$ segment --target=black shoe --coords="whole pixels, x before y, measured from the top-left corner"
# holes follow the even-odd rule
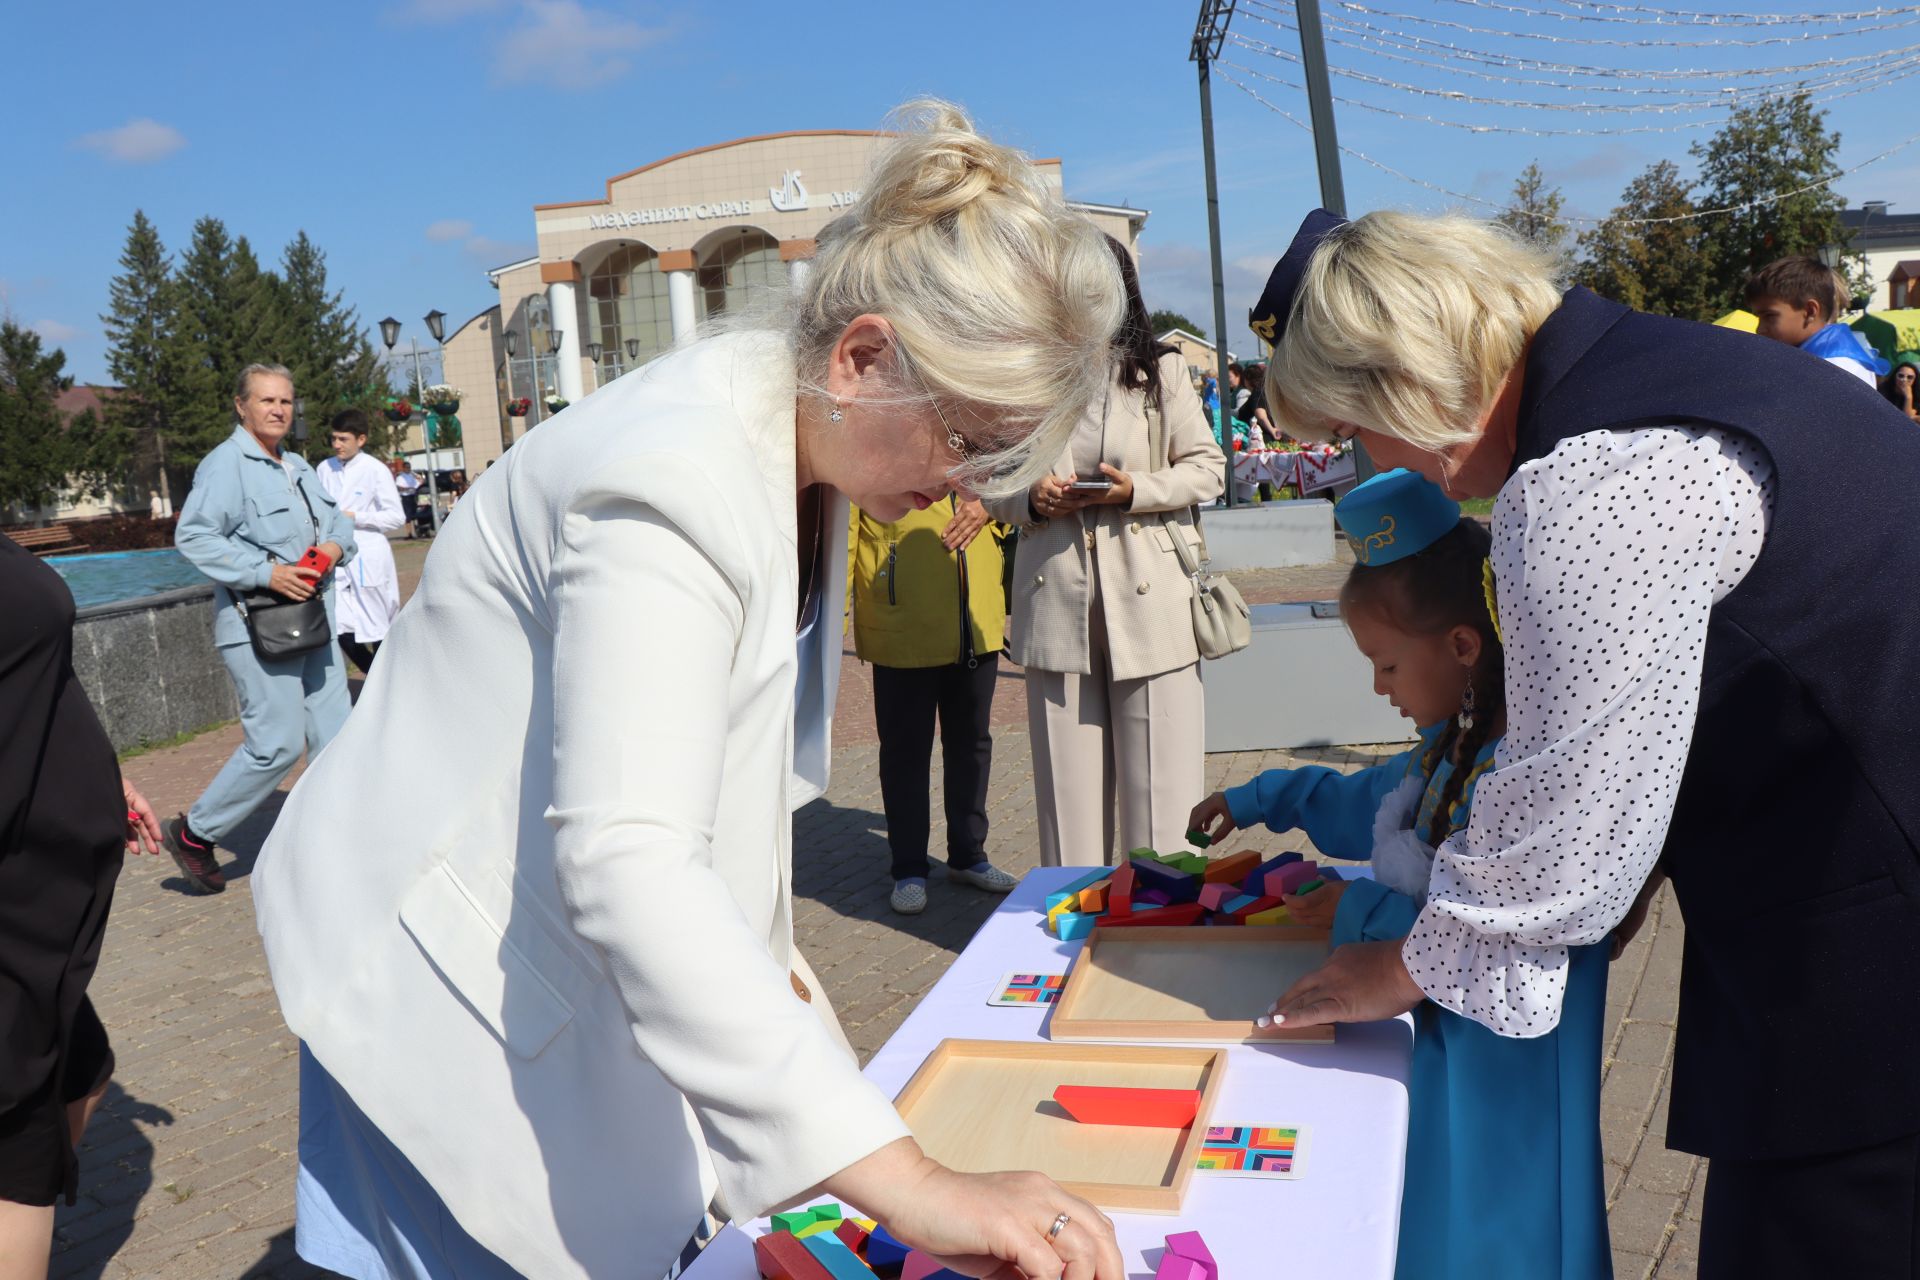
[[[224,891],[225,880],[218,868],[213,846],[198,846],[185,838],[186,820],[183,814],[162,823],[164,846],[181,871],[198,892],[212,894]]]

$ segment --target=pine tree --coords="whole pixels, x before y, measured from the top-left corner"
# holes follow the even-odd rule
[[[328,452],[326,425],[333,413],[355,407],[368,414],[370,429],[368,447],[378,454],[386,453],[392,437],[382,413],[389,390],[379,362],[353,308],[345,305],[341,291],[328,291],[324,253],[302,230],[282,254],[279,301],[284,362],[295,372],[295,386],[304,404],[310,429],[305,451],[314,459]]]
[[[61,350],[44,351],[38,335],[8,319],[0,319],[0,506],[46,507],[65,494],[103,494],[126,457],[125,436],[89,410],[66,419],[57,407],[58,395],[73,386],[73,379],[64,373],[65,357]]]
[[[240,309],[232,278],[233,244],[220,220],[203,216],[194,226],[190,245],[177,266],[172,291],[173,328],[164,341],[162,363],[166,388],[167,418],[172,429],[173,458],[183,466],[191,466],[229,435],[234,421],[230,388],[240,366],[232,365],[236,312]]]
[[[1814,108],[1805,94],[1770,99],[1735,110],[1727,125],[1705,143],[1695,143],[1690,152],[1700,163],[1704,206],[1719,209],[1765,202],[1709,219],[1708,233],[1713,253],[1712,300],[1722,311],[1742,304],[1745,281],[1758,268],[1780,258],[1799,255],[1818,256],[1831,245],[1844,248],[1849,238],[1839,218],[1845,202],[1828,184],[1841,175],[1836,159],[1841,137],[1826,128],[1825,113]]]
[[[141,210],[136,210],[120,260],[122,272],[110,282],[110,311],[100,317],[109,343],[107,355],[108,370],[121,391],[105,402],[105,417],[114,428],[125,434],[144,471],[147,463],[157,470],[162,498],[172,504],[172,482],[168,473],[170,424],[166,415],[171,401],[163,350],[173,327],[171,265],[156,229]]]
[[[1577,270],[1578,280],[1600,294],[1643,311],[1692,319],[1711,319],[1717,312],[1712,281],[1712,245],[1691,197],[1691,184],[1681,179],[1677,165],[1663,160],[1653,165],[1627,187],[1610,220],[1578,237],[1584,257]]]
[[[1536,160],[1528,164],[1515,181],[1509,206],[1495,220],[1529,242],[1554,255],[1563,272],[1572,266],[1572,256],[1568,242],[1570,227],[1560,216],[1565,202],[1563,193],[1556,187],[1549,187]]]

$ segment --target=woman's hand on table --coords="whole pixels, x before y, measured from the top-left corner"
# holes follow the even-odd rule
[[[1126,1274],[1111,1222],[1099,1210],[1039,1173],[962,1174],[927,1157],[912,1138],[901,1138],[826,1180],[821,1189],[877,1218],[897,1238],[964,1275],[1005,1280],[1125,1280]],[[1051,1238],[1048,1233],[1063,1214],[1067,1224]]]
[[[1427,997],[1408,972],[1401,954],[1403,940],[1346,944],[1336,949],[1324,965],[1295,982],[1257,1023],[1261,1026],[1278,1025],[1301,1027],[1334,1023],[1375,1021],[1393,1017],[1413,1009]]]
[[[1215,792],[1195,806],[1190,813],[1187,825],[1189,831],[1199,832],[1210,837],[1210,845],[1220,843],[1237,828],[1223,792]]]

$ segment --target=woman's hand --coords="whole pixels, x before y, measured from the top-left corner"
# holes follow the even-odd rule
[[[1112,487],[1103,495],[1096,495],[1090,500],[1090,504],[1113,505],[1125,508],[1131,504],[1134,493],[1134,485],[1129,473],[1120,470],[1108,464],[1102,463],[1099,470],[1113,481]]]
[[[159,821],[147,799],[123,776],[123,794],[127,812],[126,854],[136,855],[146,852],[158,854],[162,843],[162,834]]]
[[[903,1137],[828,1179],[822,1189],[880,1220],[895,1237],[965,1275],[1004,1280],[1125,1280],[1125,1272],[1111,1222],[1097,1209],[1038,1173],[961,1174],[928,1159],[912,1139]],[[1068,1220],[1056,1235],[1048,1235],[1062,1214]]]
[[[1426,996],[1408,972],[1401,954],[1403,940],[1346,944],[1337,948],[1326,964],[1297,980],[1258,1022],[1261,1027],[1274,1024],[1299,1027],[1332,1023],[1377,1021],[1404,1013],[1418,1006]]]
[[[310,569],[299,569],[292,565],[275,563],[272,568],[268,588],[277,594],[295,601],[306,601],[315,594],[319,574]]]
[[[1029,502],[1032,513],[1040,519],[1047,520],[1076,514],[1085,507],[1104,500],[1102,497],[1071,493],[1067,487],[1078,477],[1071,473],[1064,477],[1049,474],[1041,478],[1030,490]]]
[[[950,551],[964,551],[991,519],[979,499],[968,499],[960,503],[941,535],[943,545]]]
[[[1283,894],[1282,900],[1293,920],[1303,926],[1319,929],[1330,929],[1334,921],[1339,901],[1349,887],[1347,882],[1333,878],[1323,872],[1324,883],[1321,887],[1303,896]]]
[[[1224,794],[1217,791],[1196,805],[1190,813],[1187,825],[1189,831],[1196,831],[1208,836],[1212,845],[1222,841],[1237,828]]]

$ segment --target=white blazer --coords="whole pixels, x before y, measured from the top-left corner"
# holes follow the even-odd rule
[[[528,435],[474,485],[432,548],[420,586],[390,634],[354,714],[293,791],[252,876],[260,929],[286,1020],[325,1067],[436,1189],[463,1228],[522,1273],[538,1277],[662,1276],[716,1191],[734,1215],[757,1215],[906,1133],[897,1113],[790,985],[790,810],[825,789],[826,723],[839,663],[847,517],[843,499],[826,512],[824,609],[800,701],[816,711],[796,757],[795,379],[784,345],[764,334],[705,340],[622,378]]]

